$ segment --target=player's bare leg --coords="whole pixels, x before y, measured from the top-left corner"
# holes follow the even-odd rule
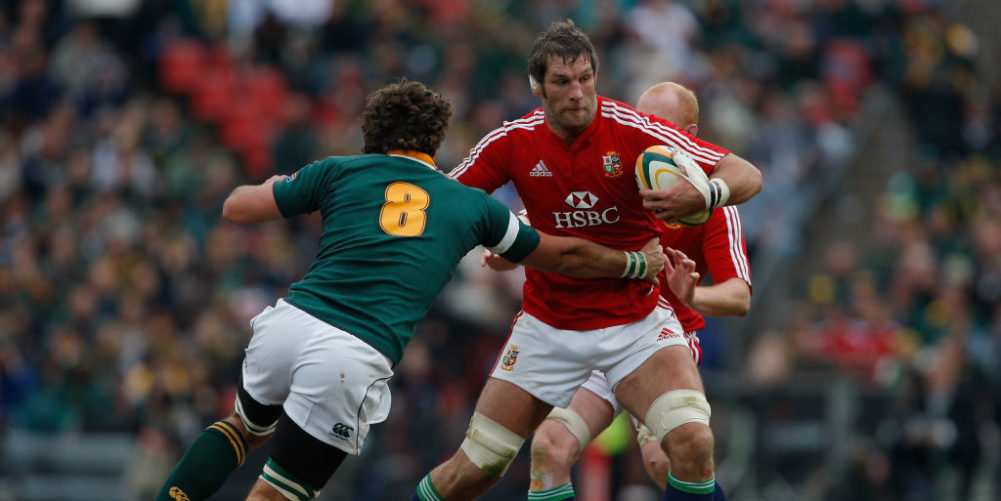
[[[637,437],[639,442],[645,470],[650,478],[663,490],[666,486],[668,473],[670,472],[670,461],[660,444],[644,425],[641,425],[641,430]]]
[[[656,434],[659,426],[668,429],[660,443],[670,460],[670,474],[665,499],[674,499],[672,491],[712,498],[714,487],[713,436],[708,424],[708,405],[705,401],[702,382],[688,346],[668,346],[658,351],[622,381],[616,389],[616,396],[621,404],[643,420]],[[687,419],[681,419],[682,424],[660,425],[661,420],[668,422],[678,421],[677,416],[694,414],[704,414],[704,422],[691,422]],[[653,404],[659,412],[654,416],[647,416]],[[658,423],[646,422],[656,418]]]
[[[490,377],[487,381],[477,403],[475,412],[489,420],[482,428],[486,436],[479,441],[493,444],[504,443],[508,450],[515,449],[510,440],[519,437],[523,442],[551,410],[552,406],[539,400],[514,384]],[[491,464],[477,465],[461,447],[451,458],[434,469],[418,486],[418,493],[411,499],[458,501],[475,499],[497,483],[506,470],[509,460],[499,460]],[[518,453],[514,450],[510,460]],[[498,437],[505,434],[510,436]]]
[[[286,497],[272,486],[262,479],[258,478],[245,501],[287,501]]]
[[[585,445],[595,436],[610,425],[614,417],[614,409],[609,402],[586,388],[581,388],[576,392],[567,409],[562,409],[562,413],[573,412],[571,416],[551,415],[541,423],[535,432],[531,446],[530,498],[532,492],[539,493],[566,486],[566,496],[558,499],[573,499],[570,475],[572,465],[578,460]]]

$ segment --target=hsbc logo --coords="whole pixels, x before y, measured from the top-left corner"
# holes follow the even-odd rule
[[[576,228],[606,224],[613,224],[619,221],[618,207],[614,206],[600,210],[588,210],[594,208],[598,201],[598,197],[587,191],[576,191],[570,193],[564,200],[566,204],[577,210],[564,212],[553,212],[555,228],[559,229],[566,228]]]
[[[590,209],[597,203],[598,199],[595,195],[587,191],[576,191],[571,193],[563,200],[570,206],[577,209]]]

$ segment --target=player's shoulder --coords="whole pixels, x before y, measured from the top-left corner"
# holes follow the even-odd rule
[[[543,110],[540,108],[528,113],[520,118],[509,121],[504,121],[502,125],[493,130],[482,137],[472,151],[476,155],[486,148],[498,145],[504,145],[508,141],[523,139],[531,136],[540,130],[545,122]]]
[[[639,135],[653,136],[663,140],[665,135],[673,136],[681,133],[676,125],[665,119],[639,111],[629,104],[602,96],[598,96],[598,108],[601,119],[621,127],[618,129]]]
[[[509,121],[504,121],[502,125],[496,130],[502,130],[508,133],[529,132],[533,131],[544,123],[545,119],[543,108],[538,108],[529,112],[517,119]]]

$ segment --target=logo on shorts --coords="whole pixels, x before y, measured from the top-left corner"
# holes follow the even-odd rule
[[[169,497],[177,501],[190,501],[190,498],[183,490],[176,486],[172,486],[168,492]]]
[[[512,371],[517,359],[519,352],[517,345],[512,345],[502,359],[501,369],[507,371]]]
[[[657,340],[658,342],[669,339],[676,339],[681,337],[681,335],[673,331],[668,328],[664,328],[660,333]]]
[[[331,432],[332,434],[344,439],[349,439],[352,431],[354,431],[353,427],[347,425],[342,423],[338,423],[332,426]]]

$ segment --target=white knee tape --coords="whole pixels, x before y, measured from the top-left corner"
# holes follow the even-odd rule
[[[641,446],[648,442],[653,441],[657,441],[657,438],[653,434],[648,427],[640,423],[636,428],[637,436],[636,434],[637,441]]]
[[[591,441],[591,434],[588,425],[579,414],[571,409],[565,408],[554,407],[546,418],[560,423],[573,435],[578,439],[582,449]]]
[[[522,437],[478,412],[474,412],[466,433],[466,439],[461,443],[461,448],[472,462],[489,476],[500,478],[518,453],[524,441]]]
[[[656,399],[648,410],[644,423],[660,442],[672,430],[684,424],[693,422],[702,423],[708,426],[711,413],[710,407],[705,397],[701,392],[694,390],[674,390],[665,393]]]

